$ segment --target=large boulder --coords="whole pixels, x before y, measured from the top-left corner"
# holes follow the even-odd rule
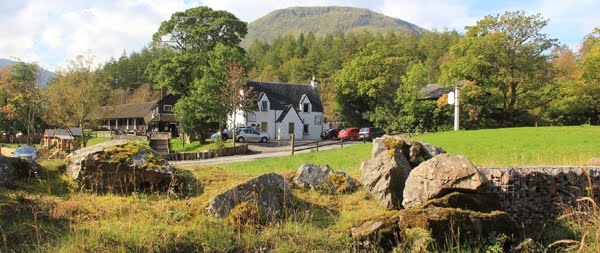
[[[455,191],[464,192],[485,192],[487,189],[486,179],[476,167],[467,159],[463,156],[442,154],[434,157],[422,163],[417,167],[411,171],[404,188],[402,204],[403,208],[408,208],[418,206],[433,198],[438,198]]]
[[[377,138],[373,140],[372,154],[372,158],[377,157],[380,153],[388,151],[392,149],[397,149],[401,150],[403,154],[411,164],[412,169],[417,166],[422,162],[445,152],[442,148],[425,142],[419,141],[411,141],[407,139],[397,136],[384,135],[384,136]]]
[[[409,175],[411,168],[407,160],[402,154],[400,150],[392,150],[392,152],[381,152],[374,158],[363,162],[361,166],[361,177],[360,182],[370,193],[377,200],[387,209],[398,209],[401,207],[403,190],[405,182]]]
[[[339,170],[335,171],[328,165],[302,164],[299,168],[293,179],[293,183],[300,188],[309,188],[318,191],[331,194],[351,192],[355,191],[358,186],[358,182],[354,179],[342,171]]]
[[[403,195],[405,182],[411,170],[421,163],[444,151],[443,149],[424,142],[412,141],[396,136],[390,136],[386,135],[380,138],[376,138],[373,142],[372,155],[372,159],[363,162],[361,166],[361,184],[370,192],[373,197],[377,199],[388,209],[398,209],[402,207]]]
[[[396,211],[388,211],[370,218],[351,228],[351,236],[357,248],[372,251],[390,251],[398,245],[405,245],[416,238],[407,235],[407,231],[417,228],[422,230],[440,246],[447,242],[448,238],[455,237],[464,245],[474,245],[491,235],[505,234],[510,238],[519,238],[522,234],[515,220],[506,213],[501,211],[496,211],[484,213],[456,208],[444,208],[431,206],[427,208],[415,208]]]
[[[176,170],[169,165],[160,155],[144,144],[119,140],[102,143],[77,150],[70,154],[67,158],[66,172],[68,176],[81,182],[89,189],[95,192],[102,193],[112,192],[113,193],[128,193],[147,190],[165,192],[171,187],[176,175]]]
[[[41,166],[34,161],[29,161],[19,158],[5,157],[7,156],[0,155],[0,187],[5,187],[10,186],[13,181],[31,176],[37,173],[41,170]]]
[[[220,195],[216,196],[209,201],[208,213],[216,217],[225,218],[229,216],[232,210],[237,206],[243,203],[252,203],[258,206],[260,214],[265,216],[269,220],[274,220],[280,218],[284,215],[286,210],[292,206],[294,198],[287,183],[282,176],[274,173],[269,173],[257,177],[226,191]]]

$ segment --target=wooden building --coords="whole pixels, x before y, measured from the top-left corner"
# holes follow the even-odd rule
[[[81,128],[71,128],[69,129],[47,129],[45,130],[41,140],[41,145],[49,149],[53,148],[57,148],[61,150],[68,151],[79,149],[81,146],[83,136],[83,132]]]

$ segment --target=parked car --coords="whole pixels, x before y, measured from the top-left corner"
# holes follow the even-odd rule
[[[361,128],[359,132],[359,139],[366,139],[371,141],[375,138],[383,136],[385,133],[382,129],[378,128],[368,127],[364,127],[366,128]]]
[[[338,133],[338,137],[339,139],[348,140],[357,140],[358,138],[360,128],[351,127],[350,128],[346,128],[342,130]]]
[[[258,130],[250,129],[244,129],[239,131],[240,132],[236,134],[236,140],[239,142],[248,142],[252,141],[261,142],[267,142],[271,139],[267,133],[256,131]]]
[[[235,131],[236,135],[242,130],[247,129],[252,129],[252,127],[248,126],[238,126],[233,129],[233,132],[231,129],[227,129],[223,130],[222,137],[223,140],[226,140],[230,138],[233,138],[234,134],[233,134]]]
[[[25,146],[23,147],[18,147],[14,152],[12,156],[13,157],[15,157],[25,159],[31,161],[36,160],[37,158],[37,152],[34,146]]]
[[[325,140],[330,139],[334,139],[338,137],[339,130],[337,129],[330,129],[323,131],[321,134],[321,139]]]

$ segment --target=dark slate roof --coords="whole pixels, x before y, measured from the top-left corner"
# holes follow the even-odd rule
[[[281,122],[285,119],[286,115],[290,112],[293,107],[292,105],[286,105],[284,110],[281,114],[277,119],[276,122]],[[299,117],[302,122],[303,122],[302,118],[299,116],[297,111],[295,110],[292,111]]]
[[[277,110],[285,110],[287,105],[292,105],[297,110],[299,110],[300,99],[306,94],[313,105],[313,111],[318,112],[323,112],[323,106],[321,102],[320,97],[315,89],[313,89],[311,85],[305,84],[292,84],[269,82],[263,82],[249,81],[246,85],[253,88],[253,92],[259,97],[262,93],[266,94],[270,102],[270,109]]]
[[[45,136],[52,137],[58,137],[62,139],[73,139],[72,136],[75,137],[81,137],[83,136],[83,132],[81,128],[70,128],[71,133],[66,129],[46,129],[45,132]]]
[[[442,95],[447,93],[451,91],[450,90],[446,88],[441,87],[437,84],[428,84],[428,85],[420,89],[419,92],[421,95],[421,99],[437,99],[442,96]]]
[[[99,108],[91,113],[89,117],[91,119],[114,119],[137,118],[144,118],[145,115],[152,110],[153,106],[157,103],[151,102],[152,103],[130,104],[115,105],[109,106],[104,106]]]

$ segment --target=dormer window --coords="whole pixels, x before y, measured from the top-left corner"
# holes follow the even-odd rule
[[[305,113],[309,113],[310,111],[310,104],[308,103],[304,103],[303,106],[303,112]]]
[[[164,105],[163,107],[163,111],[168,112],[172,112],[172,105]]]
[[[261,101],[261,111],[265,111],[269,110],[268,103],[268,101]]]

